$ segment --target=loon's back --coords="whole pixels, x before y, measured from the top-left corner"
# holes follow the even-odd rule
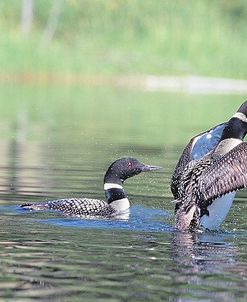
[[[109,204],[102,200],[83,198],[71,198],[67,199],[54,200],[50,201],[41,203],[25,204],[21,205],[22,208],[36,211],[43,210],[52,210],[59,211],[66,215],[77,216],[110,216],[116,213],[116,212]]]

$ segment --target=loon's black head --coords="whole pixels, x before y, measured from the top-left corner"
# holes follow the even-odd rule
[[[112,163],[108,169],[105,175],[104,179],[104,183],[115,183],[119,184],[123,183],[126,179],[134,176],[140,174],[138,173],[144,172],[161,169],[160,168],[162,167],[146,165],[138,161],[137,159],[129,157],[126,157],[119,159]]]
[[[237,111],[227,123],[225,128],[223,131],[221,139],[222,140],[230,138],[243,139],[245,136],[247,132],[247,101],[245,101],[239,108]]]

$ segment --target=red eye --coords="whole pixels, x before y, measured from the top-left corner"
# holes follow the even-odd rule
[[[132,168],[132,163],[130,161],[128,164],[128,168]]]

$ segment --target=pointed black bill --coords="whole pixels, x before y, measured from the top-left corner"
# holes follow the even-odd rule
[[[151,171],[162,169],[162,167],[158,166],[144,165],[143,164],[142,171],[142,172],[146,172]]]

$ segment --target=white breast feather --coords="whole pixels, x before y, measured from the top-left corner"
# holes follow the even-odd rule
[[[236,192],[234,191],[214,200],[213,202],[207,209],[209,212],[209,216],[205,215],[201,217],[200,223],[203,227],[208,229],[211,230],[217,230],[221,224],[225,219],[231,207],[233,200],[235,196]]]

